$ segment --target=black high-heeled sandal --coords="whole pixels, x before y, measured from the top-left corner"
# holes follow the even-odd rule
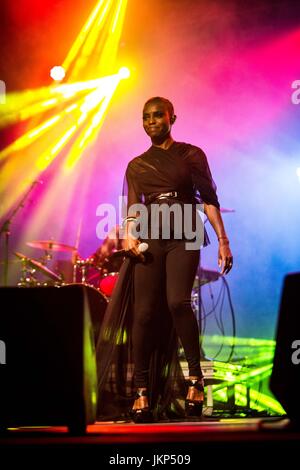
[[[204,383],[203,378],[199,379],[189,380],[187,382],[188,387],[195,387],[198,391],[203,392],[203,399],[201,400],[196,400],[186,399],[185,402],[185,413],[186,417],[196,417],[200,418],[202,416],[202,412],[204,400]]]
[[[152,423],[153,421],[153,416],[152,412],[149,407],[149,406],[143,408],[131,409],[130,414],[133,421],[138,424],[141,423]],[[147,390],[141,390],[136,392],[135,400],[141,397],[141,396],[145,396],[148,397],[148,393]]]

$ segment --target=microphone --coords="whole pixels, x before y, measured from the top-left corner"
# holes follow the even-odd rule
[[[121,249],[123,250],[118,250],[112,253],[108,258],[113,259],[111,258],[120,257],[131,257],[133,256],[129,250]],[[139,253],[143,253],[143,252],[147,251],[147,250],[149,246],[147,243],[143,242],[139,244],[137,250],[138,248]]]

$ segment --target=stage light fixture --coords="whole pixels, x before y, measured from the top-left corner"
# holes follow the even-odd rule
[[[130,77],[130,70],[126,67],[121,67],[118,72],[118,73],[120,77],[120,79],[126,79]]]
[[[61,66],[54,66],[50,71],[50,75],[53,80],[58,81],[60,81],[64,79],[65,75],[65,71],[63,67]]]

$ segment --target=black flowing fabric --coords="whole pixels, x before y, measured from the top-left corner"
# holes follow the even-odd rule
[[[126,419],[134,401],[135,391],[133,376],[134,368],[132,353],[132,331],[134,296],[133,280],[136,263],[142,262],[137,259],[126,258],[121,267],[118,280],[105,314],[96,347],[98,375],[98,419]],[[190,144],[174,142],[167,150],[152,146],[142,155],[133,159],[128,165],[124,181],[123,194],[127,199],[126,215],[135,215],[136,211],[130,209],[133,204],[148,202],[161,193],[177,191],[179,203],[208,203],[220,208],[216,192],[216,186],[212,178],[206,156],[202,150]],[[167,304],[166,295],[162,288],[162,294],[158,300],[158,307],[161,311],[158,324],[154,325],[154,330],[149,332],[149,341],[153,341],[152,355],[150,360],[149,387],[150,405],[158,419],[164,417],[184,416],[183,400],[187,391],[179,359],[179,342]],[[204,245],[209,243],[207,235],[204,236]],[[175,201],[169,200],[170,205]]]
[[[98,420],[118,420],[127,419],[134,400],[135,391],[133,375],[134,369],[132,354],[132,330],[133,274],[136,261],[131,259],[126,259],[121,267],[118,280],[111,300],[108,305],[104,318],[97,345],[98,391]],[[162,301],[160,307],[164,312],[155,332],[149,332],[151,339],[155,338],[155,343],[150,363],[149,388],[150,405],[154,409],[156,418],[183,416],[183,409],[180,402],[186,391],[184,380],[178,357],[178,339],[173,326],[171,316]]]

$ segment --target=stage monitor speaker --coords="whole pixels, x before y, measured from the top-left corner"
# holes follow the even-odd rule
[[[276,346],[272,372],[270,382],[270,389],[285,410],[288,416],[292,422],[300,424],[300,273],[292,273],[285,276],[281,298],[276,338]]]
[[[97,386],[95,350],[95,333],[91,318],[98,310],[100,316],[104,310],[103,298],[94,288],[80,284],[58,287],[42,287],[24,288],[12,287],[0,288],[1,311],[0,316],[0,427],[39,426],[68,426],[71,431],[84,431],[86,425],[95,421],[96,415]]]

